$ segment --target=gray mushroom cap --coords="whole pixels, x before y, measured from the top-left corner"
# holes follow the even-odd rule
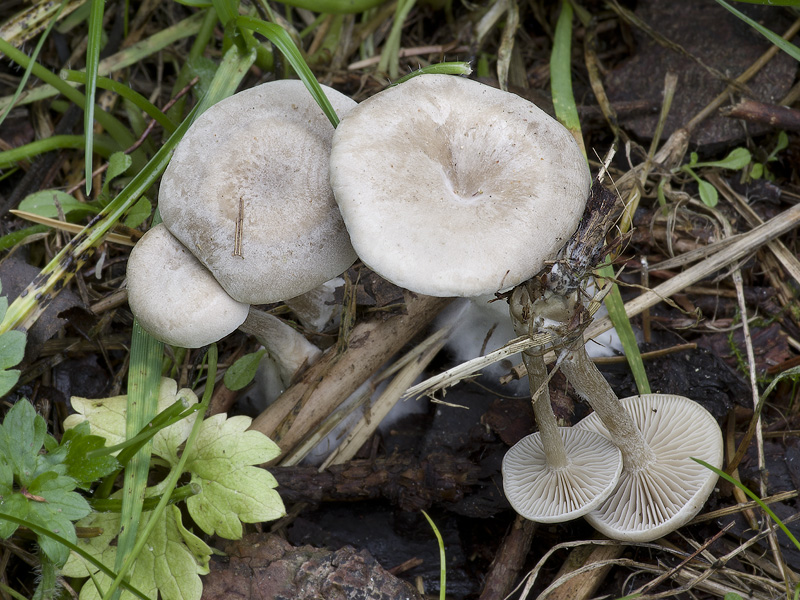
[[[506,497],[516,512],[529,520],[545,523],[562,522],[583,516],[598,507],[615,489],[622,470],[622,460],[620,450],[605,437],[590,431],[560,426],[558,430],[563,440],[568,461],[566,466],[554,469],[549,467],[541,436],[538,432],[523,438],[506,453],[502,462],[503,484]]]
[[[331,184],[356,252],[367,265],[391,282],[416,292],[437,296],[477,296],[512,287],[539,272],[545,261],[553,257],[574,231],[582,215],[590,187],[590,170],[571,133],[528,100],[467,79],[444,75],[422,75],[384,91],[361,103],[343,118],[334,135],[331,159]]]
[[[150,229],[137,243],[130,254],[127,265],[128,302],[133,313],[143,328],[154,337],[168,344],[188,348],[201,347],[221,339],[239,327],[247,318],[249,306],[231,298],[206,268],[172,235],[162,223]]]
[[[597,509],[586,515],[587,520],[596,530],[613,539],[642,542],[651,541],[679,528],[687,523],[699,512],[716,484],[717,474],[690,459],[697,458],[721,469],[723,456],[722,434],[716,421],[702,406],[685,397],[663,394],[651,394],[619,400],[632,417],[656,459],[645,464],[625,463],[617,488]],[[595,432],[608,437],[608,431],[595,412],[576,424],[574,428]]]
[[[159,210],[168,229],[210,270],[225,290],[236,300],[250,304],[262,304],[295,297],[344,272],[356,259],[329,184],[329,155],[334,128],[311,97],[300,80],[280,80],[242,91],[216,104],[200,116],[181,141],[163,177],[159,195]],[[346,114],[356,102],[327,86],[321,86],[339,116]]]

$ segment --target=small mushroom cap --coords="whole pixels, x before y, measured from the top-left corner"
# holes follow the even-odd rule
[[[560,426],[559,431],[563,439],[569,463],[566,467],[551,469],[547,464],[541,437],[538,432],[523,438],[506,453],[502,465],[504,491],[508,500],[516,512],[529,520],[545,523],[561,522],[584,516],[601,504],[615,489],[623,467],[620,450],[606,438],[593,432]]]
[[[295,297],[342,273],[357,259],[332,194],[329,181],[329,155],[334,128],[311,97],[302,81],[282,79],[242,91],[216,104],[197,119],[178,146],[162,180],[159,196],[159,210],[168,229],[206,266],[234,299],[250,304],[262,304]],[[327,86],[321,86],[339,116],[346,114],[356,102]],[[237,226],[241,235],[240,254],[237,248]]]
[[[641,542],[652,541],[687,524],[700,510],[717,482],[717,475],[689,458],[701,459],[717,468],[721,468],[723,456],[722,434],[716,420],[702,406],[687,398],[675,395],[651,394],[622,399],[621,403],[630,414],[656,456],[655,462],[648,465],[625,465],[617,487],[612,495],[594,511],[585,516],[587,520],[596,530],[613,539]],[[610,435],[595,412],[576,424],[575,428],[596,432],[606,436]]]
[[[168,344],[188,348],[198,348],[216,341],[231,333],[247,318],[249,306],[236,301],[230,297],[206,268],[172,235],[162,223],[150,229],[137,243],[130,254],[127,265],[128,302],[133,313],[143,328],[154,337]]]
[[[369,267],[390,281],[413,291],[435,296],[477,296],[512,287],[539,272],[546,260],[552,259],[577,227],[590,191],[590,172],[578,145],[566,129],[533,104],[515,95],[463,78],[445,75],[422,75],[384,91],[361,103],[343,118],[334,135],[331,159],[331,184],[356,252]]]

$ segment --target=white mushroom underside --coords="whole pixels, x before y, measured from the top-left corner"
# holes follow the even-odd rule
[[[331,184],[358,256],[383,277],[410,290],[436,296],[477,296],[508,288],[534,275],[561,247],[579,223],[589,191],[590,177],[584,158],[568,131],[530,102],[515,95],[462,78],[442,75],[423,75],[371,97],[350,112],[335,131],[331,159]]]
[[[652,394],[620,400],[657,456],[655,462],[643,467],[626,464],[614,493],[586,518],[597,530],[611,538],[629,541],[651,541],[684,525],[698,513],[718,479],[714,473],[691,459],[698,458],[718,468],[722,466],[723,446],[721,433],[715,419],[697,403],[681,396]],[[574,427],[609,436],[608,431],[594,412]]]
[[[622,468],[621,452],[605,437],[586,430],[563,427],[558,429],[563,439],[569,464],[565,467],[554,469],[548,467],[540,435],[536,433],[525,437],[512,447],[505,455],[502,468],[505,494],[515,511],[529,520],[545,523],[561,522],[580,517],[597,507],[614,489]]]

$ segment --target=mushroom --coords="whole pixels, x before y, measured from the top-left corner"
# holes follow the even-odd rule
[[[352,264],[356,258],[333,196],[328,178],[330,145],[334,129],[300,81],[283,79],[242,91],[216,104],[199,117],[181,141],[163,177],[159,195],[159,208],[166,227],[201,261],[234,299],[247,304],[264,304],[298,296],[340,274]],[[338,115],[345,115],[356,102],[326,86],[322,86]]]
[[[162,223],[148,231],[137,243],[131,252],[127,265],[128,302],[133,313],[143,328],[154,337],[168,344],[189,348],[197,348],[218,340],[232,332],[244,322],[250,307],[231,298],[206,268],[172,235]]]
[[[561,368],[580,396],[596,411],[577,424],[576,428],[597,432],[609,437],[622,451],[623,468],[618,485],[610,497],[585,517],[597,530],[614,539],[643,542],[653,540],[684,525],[697,514],[715,485],[718,475],[691,460],[697,457],[718,468],[722,466],[723,446],[721,431],[714,418],[701,406],[687,398],[661,394],[652,394],[619,400],[602,375],[588,358],[582,345],[577,343],[562,363]]]
[[[567,427],[558,427],[551,405],[547,383],[547,371],[543,357],[544,347],[536,347],[522,352],[522,358],[527,369],[534,411],[540,431],[522,439],[505,454],[502,466],[504,490],[507,498],[517,513],[530,520],[547,523],[565,521],[585,515],[599,506],[615,489],[623,466],[620,450],[599,433]],[[513,290],[510,302],[510,312],[517,334],[530,335],[543,319],[534,313],[529,287],[521,284]]]
[[[466,79],[444,75],[421,75],[369,98],[344,116],[334,135],[330,162],[332,187],[356,252],[367,265],[389,281],[416,292],[434,296],[476,296],[510,288],[534,275],[552,258],[575,229],[581,217],[590,187],[590,175],[582,154],[569,132],[535,105],[515,95]]]

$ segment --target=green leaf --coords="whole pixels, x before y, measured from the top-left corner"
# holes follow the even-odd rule
[[[13,330],[0,335],[0,369],[6,369],[20,363],[24,356],[26,337],[24,332]]]
[[[125,441],[126,417],[128,399],[125,395],[102,399],[89,399],[73,397],[71,403],[77,414],[69,416],[64,422],[64,429],[74,428],[85,419],[90,422],[92,432],[105,438],[107,445],[116,445]],[[185,441],[197,415],[193,414],[186,418],[159,431],[153,438],[153,453],[163,458],[170,464],[177,464],[178,447]],[[161,413],[179,400],[187,408],[198,403],[196,395],[189,389],[178,390],[176,381],[168,378],[161,378],[156,412]]]
[[[3,495],[2,511],[7,514],[22,519],[26,519],[29,509],[29,502],[21,493],[17,492],[9,495]],[[5,539],[9,537],[16,531],[18,524],[0,517],[0,538]]]
[[[780,35],[776,34],[731,6],[723,0],[715,0],[722,6],[755,29],[765,37],[773,44],[796,60],[800,61],[800,48],[783,39]],[[785,2],[792,2],[792,0],[774,0],[775,4],[781,5]]]
[[[91,451],[104,447],[106,442],[104,438],[91,434],[89,422],[84,421],[73,428],[65,430],[61,444],[67,451],[65,462],[67,469],[67,474],[72,477],[80,484],[85,487],[89,484],[102,478],[120,468],[117,460],[112,456],[88,456]]]
[[[710,207],[716,206],[718,199],[718,193],[715,187],[707,181],[700,179],[697,180],[700,197],[704,204]]]
[[[111,181],[122,174],[129,169],[133,162],[131,157],[123,152],[115,152],[108,159],[109,166],[107,170],[103,189],[107,191]]]
[[[272,475],[255,465],[267,462],[278,456],[280,451],[276,444],[258,431],[246,431],[251,422],[251,418],[239,416],[226,419],[224,414],[213,416],[202,423],[200,432],[186,464],[186,469],[192,473],[192,483],[198,484],[203,491],[187,500],[187,506],[192,517],[199,527],[211,535],[216,534],[229,539],[239,539],[242,534],[241,522],[257,522],[273,520],[286,514],[283,504],[275,489],[277,483]]]
[[[754,163],[750,171],[749,175],[751,179],[756,180],[760,179],[763,175],[764,169],[764,165],[761,163]]]
[[[168,506],[147,540],[144,551],[139,555],[131,571],[131,581],[135,582],[138,588],[155,600],[157,592],[166,600],[199,600],[202,592],[202,583],[199,576],[207,573],[211,549],[198,538],[186,530],[182,523],[180,510],[174,506]],[[119,513],[94,513],[77,524],[83,527],[100,527],[103,532],[100,537],[82,539],[77,542],[87,552],[107,566],[113,565],[116,557],[116,547],[111,544],[119,531],[120,523]],[[87,577],[91,573],[103,590],[108,590],[112,580],[100,572],[95,566],[89,564],[73,552],[62,570],[64,575],[72,577]],[[87,580],[82,589],[79,600],[101,600],[93,580]],[[151,519],[151,513],[145,511],[142,515],[142,527]],[[134,598],[127,592],[122,593],[123,600]],[[192,540],[190,545],[186,544],[187,537]]]
[[[236,391],[244,388],[254,379],[258,366],[262,357],[266,354],[266,350],[263,349],[256,352],[247,354],[236,360],[226,372],[223,380],[225,385],[228,389]]]
[[[131,228],[136,228],[147,220],[150,216],[152,212],[152,205],[148,198],[142,196],[136,203],[127,213],[124,219],[124,225]]]
[[[750,151],[743,147],[738,147],[729,153],[724,159],[717,161],[702,162],[690,161],[689,167],[714,167],[732,170],[741,170],[751,162],[752,158]],[[693,160],[696,154],[692,152]]]
[[[127,395],[98,399],[89,399],[77,397],[72,397],[70,402],[76,413],[67,417],[63,424],[65,430],[76,426],[83,421],[89,421],[92,433],[103,437],[108,445],[115,445],[125,441],[125,415],[127,400]]]
[[[46,423],[42,417],[38,415],[32,405],[26,400],[20,400],[14,404],[6,415],[0,435],[0,452],[7,460],[14,472],[18,483],[23,486],[28,486],[37,476],[38,459],[39,452],[42,447],[46,433]]]
[[[62,211],[65,216],[73,212],[78,211],[96,213],[98,208],[83,202],[79,201],[72,196],[62,191],[56,190],[43,190],[29,195],[19,204],[19,210],[29,212],[43,217],[52,218],[59,218],[59,213],[56,202],[60,205]]]
[[[0,371],[0,396],[2,396],[9,392],[16,384],[20,376],[20,371],[15,369],[5,370]]]

